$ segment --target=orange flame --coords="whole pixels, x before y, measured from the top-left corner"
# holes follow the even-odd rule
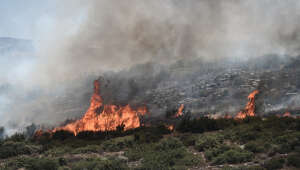
[[[236,116],[235,118],[238,119],[243,119],[247,117],[248,116],[255,116],[255,100],[256,96],[259,92],[260,91],[256,90],[254,91],[248,96],[248,100],[249,100],[244,110],[239,112]]]
[[[285,112],[283,115],[283,117],[292,117],[291,113],[289,112]]]
[[[174,129],[174,125],[166,125],[167,128],[171,131],[175,130]]]
[[[54,128],[53,132],[60,130],[64,130],[72,132],[76,135],[80,132],[85,131],[109,131],[116,130],[118,126],[124,126],[124,130],[127,130],[140,127],[140,115],[146,115],[147,111],[146,107],[141,107],[134,109],[129,105],[123,106],[125,107],[114,105],[104,105],[102,98],[100,95],[100,84],[97,79],[94,83],[94,91],[89,108],[85,114],[81,119],[74,122],[66,125],[62,127]]]
[[[183,115],[184,105],[185,104],[181,104],[180,107],[179,107],[177,112],[174,117],[179,117]]]

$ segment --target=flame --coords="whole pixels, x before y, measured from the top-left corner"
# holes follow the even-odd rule
[[[291,113],[289,112],[285,112],[283,115],[283,117],[292,117]]]
[[[185,104],[181,104],[180,107],[179,106],[177,113],[173,116],[175,117],[179,117],[183,115],[184,105]]]
[[[166,125],[167,128],[171,131],[175,130],[174,129],[174,125]]]
[[[81,119],[74,122],[66,125],[62,127],[54,128],[53,132],[60,130],[64,130],[72,132],[76,135],[80,132],[85,131],[109,131],[116,130],[118,126],[124,126],[124,130],[127,130],[140,127],[141,126],[140,121],[140,115],[146,115],[147,111],[146,107],[141,107],[134,109],[129,105],[124,106],[112,105],[104,105],[102,98],[100,94],[100,84],[97,79],[94,83],[94,92],[90,102],[90,106],[85,114]]]
[[[255,116],[255,100],[256,96],[259,92],[260,91],[256,90],[254,91],[248,96],[248,100],[249,100],[244,110],[239,112],[236,116],[235,118],[238,119],[243,119],[248,116]]]

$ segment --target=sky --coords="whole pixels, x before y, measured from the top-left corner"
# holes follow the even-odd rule
[[[56,0],[41,0],[43,1],[37,0],[0,0],[0,37],[10,37],[26,39],[33,39],[36,30],[42,27],[47,28],[43,26],[45,21],[41,20],[51,21],[51,16],[55,15],[55,8]]]

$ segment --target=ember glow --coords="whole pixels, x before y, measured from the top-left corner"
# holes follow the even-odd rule
[[[244,110],[240,111],[236,116],[235,118],[238,119],[243,119],[247,117],[248,116],[253,117],[251,116],[255,116],[255,100],[256,96],[259,92],[260,91],[256,90],[254,91],[248,96],[248,100],[249,100]]]
[[[100,94],[100,83],[96,80],[94,83],[94,91],[89,108],[85,114],[81,119],[74,122],[66,125],[62,127],[56,128],[52,131],[54,132],[60,130],[64,130],[72,132],[76,135],[80,132],[85,131],[109,131],[116,130],[118,126],[124,126],[124,130],[127,130],[140,127],[141,126],[140,121],[140,115],[146,115],[147,111],[146,107],[141,107],[134,109],[129,105],[124,106],[112,105],[104,105],[102,98]]]

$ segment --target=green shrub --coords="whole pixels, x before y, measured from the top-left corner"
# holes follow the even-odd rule
[[[234,147],[223,145],[220,146],[216,148],[212,148],[206,151],[205,153],[205,157],[214,164],[218,164],[216,165],[228,163],[234,164],[238,163],[247,162],[251,161],[253,158],[253,153],[242,149],[238,147]]]
[[[131,148],[126,151],[124,155],[128,157],[129,161],[136,161],[142,159],[142,165],[139,169],[169,169],[173,168],[186,169],[187,166],[192,166],[197,165],[202,163],[201,157],[197,155],[193,155],[192,153],[188,152],[184,145],[179,139],[173,137],[169,137],[163,139],[159,142],[155,144],[144,144],[137,147]]]
[[[198,140],[196,140],[195,145],[196,149],[200,151],[203,151],[210,148],[219,146],[219,145],[223,143],[223,136],[218,134],[203,134],[203,136],[202,134]]]
[[[253,157],[253,154],[250,152],[249,152],[242,150],[235,149],[231,149],[219,155],[215,158],[213,160],[213,164],[222,164],[227,163],[234,164],[238,163],[247,162],[251,161]]]
[[[128,147],[132,147],[134,143],[134,137],[132,136],[126,136],[124,137],[120,137],[105,141],[106,142],[103,142],[102,146],[104,150],[111,151],[119,151],[123,149]]]
[[[199,136],[195,134],[184,134],[179,137],[182,142],[185,146],[193,146],[195,145],[197,140],[198,140]]]
[[[124,170],[129,169],[125,163],[119,160],[113,159],[104,160],[98,159],[95,159],[91,160],[82,160],[72,165],[72,169],[75,170]]]
[[[40,148],[36,146],[30,145],[26,145],[26,144],[22,142],[18,142],[6,141],[8,142],[3,143],[0,148],[0,158],[6,158],[15,156],[19,155],[23,155],[30,154],[38,152]]]
[[[31,170],[57,170],[58,168],[58,163],[57,161],[45,158],[38,159],[36,158],[30,158],[32,159],[28,159],[27,162],[26,169]]]
[[[245,145],[245,149],[254,153],[260,153],[264,151],[266,147],[264,146],[266,145],[262,142],[256,141],[252,141],[250,142]]]
[[[233,167],[226,166],[221,169],[223,170],[267,170],[263,167],[259,166],[247,166]]]
[[[101,146],[97,145],[88,145],[88,146],[77,148],[72,151],[73,154],[88,153],[98,153],[102,151],[102,150]]]
[[[23,157],[19,157],[16,159],[10,160],[9,163],[8,161],[4,167],[4,169],[17,169],[24,168],[27,170],[57,170],[58,168],[58,162],[54,160],[46,158],[35,158]]]
[[[5,140],[7,141],[20,142],[24,142],[25,140],[25,135],[23,134],[17,133],[15,134],[10,137]]]
[[[264,165],[265,168],[269,170],[274,170],[283,168],[284,162],[285,164],[285,159],[281,158],[272,158],[271,160],[267,161]]]
[[[173,137],[170,137],[162,139],[156,146],[155,149],[158,150],[163,151],[167,150],[171,150],[180,148],[184,146],[182,142],[178,139]]]
[[[293,166],[297,168],[300,168],[300,154],[296,153],[298,154],[292,154],[288,156],[287,161],[288,159],[288,164],[289,166]]]
[[[63,155],[67,153],[70,153],[72,150],[72,148],[68,146],[56,146],[58,147],[54,147],[50,149],[45,152],[45,155],[55,156],[59,156]]]

